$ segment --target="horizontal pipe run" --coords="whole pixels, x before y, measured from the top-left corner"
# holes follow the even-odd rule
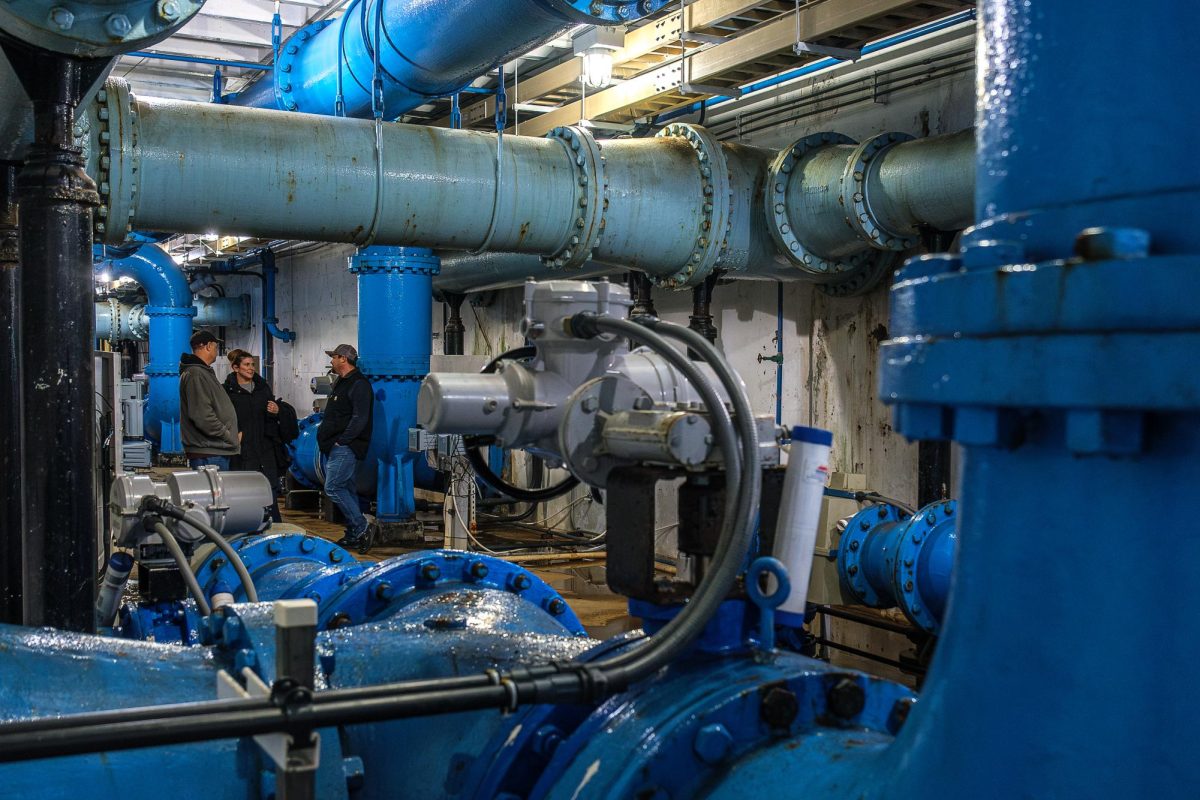
[[[125,340],[144,341],[149,337],[150,318],[145,304],[131,304],[113,300],[95,302],[96,338],[113,341]],[[250,295],[240,295],[232,297],[194,297],[192,304],[196,311],[196,316],[192,318],[192,328],[213,327],[248,328],[250,323]]]
[[[91,155],[102,184],[108,219],[127,220],[126,227],[352,243],[523,253],[542,257],[547,267],[571,272],[594,260],[645,273],[662,286],[693,287],[718,268],[733,277],[778,278],[792,272],[808,280],[834,284],[864,272],[877,252],[905,249],[917,226],[957,225],[970,216],[973,173],[969,168],[970,134],[911,142],[899,134],[884,134],[858,145],[832,133],[804,139],[782,154],[717,140],[696,126],[671,126],[654,138],[596,142],[584,129],[559,129],[546,139],[506,135],[499,147],[502,168],[496,170],[497,138],[490,134],[365,121],[133,97],[124,83],[112,80],[98,101],[110,121],[93,118]],[[101,232],[113,242],[125,235],[113,225]]]

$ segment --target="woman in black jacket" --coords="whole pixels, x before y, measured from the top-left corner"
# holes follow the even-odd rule
[[[276,454],[279,436],[278,425],[279,406],[274,401],[271,386],[255,371],[255,357],[244,350],[234,350],[229,355],[232,371],[227,377],[224,384],[236,411],[239,430],[241,434],[241,453],[231,459],[231,470],[257,471],[265,475],[271,484],[273,501],[278,491],[279,483],[279,467]],[[277,502],[272,504],[270,511],[272,521],[282,522]]]

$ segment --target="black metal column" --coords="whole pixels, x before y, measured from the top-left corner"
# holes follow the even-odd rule
[[[86,175],[81,151],[72,143],[75,108],[88,85],[105,64],[77,59],[5,43],[9,58],[34,105],[34,142],[17,180],[20,241],[23,268],[21,278],[21,339],[24,434],[24,623],[92,632],[97,569],[97,530],[93,468],[95,440],[93,337],[92,221],[99,199],[94,182]]]
[[[22,598],[23,564],[22,551],[22,429],[19,330],[20,322],[19,244],[16,181],[20,164],[0,161],[0,335],[3,339],[0,348],[0,435],[5,443],[0,449],[0,537],[0,623],[21,624],[23,619]]]
[[[630,272],[629,281],[632,303],[630,311],[630,318],[635,318],[639,316],[648,316],[657,317],[657,312],[653,300],[653,285],[650,279],[646,274],[639,272]]]
[[[705,337],[709,341],[715,344],[719,332],[715,324],[711,311],[711,304],[715,287],[721,275],[720,271],[714,270],[704,281],[693,289],[693,311],[689,318],[689,328]],[[700,360],[700,356],[689,348],[688,355],[692,360]]]
[[[443,298],[449,313],[445,321],[443,335],[443,355],[463,355],[465,347],[465,326],[461,314],[462,305],[465,299],[466,294],[445,292]]]

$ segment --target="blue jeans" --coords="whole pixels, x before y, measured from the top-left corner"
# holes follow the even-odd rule
[[[230,471],[230,457],[224,456],[211,455],[197,458],[189,458],[188,462],[190,469],[197,469],[203,466],[213,466],[217,467],[218,471]]]
[[[367,522],[361,511],[356,489],[356,476],[358,461],[351,447],[335,444],[328,456],[325,468],[325,492],[346,517],[352,536],[358,536],[367,530]]]

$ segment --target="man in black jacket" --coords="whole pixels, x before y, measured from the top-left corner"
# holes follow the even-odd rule
[[[343,546],[358,546],[367,534],[368,523],[361,510],[356,489],[356,474],[358,463],[366,457],[372,433],[373,391],[369,380],[356,369],[358,351],[350,344],[342,344],[325,353],[331,357],[331,368],[338,378],[329,397],[317,435],[319,450],[328,457],[325,469],[325,492],[343,513],[348,521],[346,536],[337,543]]]

